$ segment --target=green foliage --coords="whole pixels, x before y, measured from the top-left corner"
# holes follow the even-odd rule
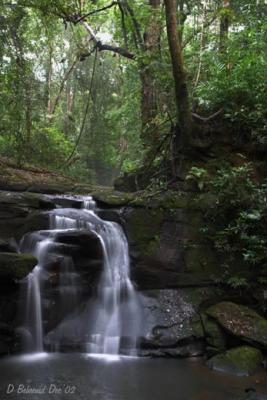
[[[203,190],[204,186],[208,176],[207,170],[203,168],[196,167],[192,167],[189,172],[187,176],[186,175],[186,180],[192,180],[196,182],[199,189],[199,190]]]
[[[248,287],[249,285],[247,279],[243,277],[237,276],[232,276],[226,280],[227,285],[228,285],[234,289],[244,289]]]
[[[255,140],[261,143],[266,143],[267,138],[266,134],[267,130],[267,94],[266,90],[267,70],[267,49],[266,22],[262,21],[260,24],[251,26],[238,25],[237,30],[231,33],[227,42],[227,51],[224,55],[214,51],[212,44],[205,48],[203,52],[203,63],[205,66],[205,78],[198,85],[195,91],[195,95],[199,105],[203,109],[213,111],[223,107],[225,118],[236,126],[236,130],[243,135],[248,134]]]
[[[258,183],[253,176],[252,166],[249,164],[245,164],[239,167],[233,167],[227,166],[218,170],[215,176],[211,177],[208,182],[210,190],[216,200],[212,207],[206,212],[210,223],[208,233],[210,240],[212,240],[217,250],[225,255],[225,263],[242,258],[243,261],[253,266],[258,266],[267,262],[267,238],[266,234],[267,214],[267,183]]]

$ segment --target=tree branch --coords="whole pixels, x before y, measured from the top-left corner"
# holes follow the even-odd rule
[[[184,42],[182,45],[182,48],[185,48],[191,41],[194,37],[204,29],[208,27],[215,21],[217,17],[217,12],[215,15],[214,14],[210,20],[209,20],[198,29],[191,34]]]
[[[102,8],[94,10],[82,16],[75,20],[75,22],[76,24],[81,22],[85,20],[88,17],[97,13],[104,11],[113,7],[114,6],[118,5],[118,3],[117,1],[113,1],[112,3]]]
[[[192,112],[192,117],[195,119],[202,121],[204,123],[206,123],[213,119],[222,113],[225,110],[222,108],[220,109],[216,112],[210,116],[208,117],[204,117],[197,115],[199,114],[193,113]]]
[[[143,47],[144,43],[141,31],[141,28],[136,18],[135,17],[133,9],[130,6],[127,0],[122,1],[125,5],[125,7],[132,20],[135,31],[134,33],[137,41],[137,44],[141,47]]]
[[[99,51],[111,51],[113,52],[129,59],[135,59],[135,55],[129,51],[127,49],[115,46],[110,45],[108,44],[104,44],[99,40],[91,27],[87,22],[83,21],[82,20],[82,24],[90,35]]]

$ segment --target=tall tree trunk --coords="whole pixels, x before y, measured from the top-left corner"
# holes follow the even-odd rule
[[[161,0],[149,0],[149,4],[151,8],[151,13],[148,25],[144,35],[144,42],[143,47],[145,58],[149,60],[149,61],[143,64],[141,68],[141,107],[142,129],[142,138],[145,145],[150,148],[156,140],[156,124],[155,120],[158,108],[157,99],[156,72],[156,64],[160,56],[160,39],[161,27],[159,19],[159,12]]]
[[[225,43],[228,37],[230,22],[230,17],[229,13],[230,9],[230,1],[228,0],[222,0],[221,14],[220,21],[220,42],[219,47],[221,52],[224,52],[226,48],[225,47]]]
[[[177,4],[176,0],[164,0],[165,4],[167,30],[168,40],[172,64],[173,75],[175,86],[175,91],[177,111],[177,125],[174,150],[177,153],[178,147],[182,150],[188,146],[190,141],[192,128],[192,121],[191,110],[185,69],[184,68],[184,64],[181,44],[179,37],[177,26],[177,16],[176,12],[177,8]]]

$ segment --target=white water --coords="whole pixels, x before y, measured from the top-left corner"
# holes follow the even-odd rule
[[[131,340],[131,347],[135,350],[138,332],[140,324],[139,317],[139,304],[138,297],[130,278],[128,248],[127,240],[120,225],[113,222],[105,222],[98,235],[100,239],[103,251],[104,259],[104,268],[99,283],[97,297],[94,309],[95,317],[92,329],[92,341],[88,345],[88,351],[91,353],[114,354],[119,354],[120,350],[121,338],[127,338]]]
[[[27,279],[27,298],[25,323],[23,329],[27,334],[27,351],[40,353],[44,350],[43,307],[42,287],[47,275],[46,266],[55,241],[57,233],[64,231],[88,230],[97,235],[101,244],[103,255],[103,267],[94,301],[90,303],[89,312],[76,317],[71,322],[73,330],[78,330],[84,323],[84,319],[88,320],[88,326],[86,334],[86,351],[91,354],[108,354],[115,355],[120,354],[122,344],[131,349],[130,354],[135,355],[136,343],[140,326],[140,307],[137,293],[130,279],[130,272],[127,240],[121,226],[114,222],[103,221],[94,213],[95,204],[90,197],[84,200],[84,210],[68,209],[55,209],[50,214],[50,230],[31,234],[25,237],[21,244],[22,251],[34,253],[38,260],[38,264]],[[61,310],[68,318],[72,311],[79,304],[79,276],[75,270],[72,258],[64,256],[63,260],[60,265],[59,283]],[[60,334],[55,345],[59,349],[61,337],[67,337],[69,323],[63,321],[60,326]]]

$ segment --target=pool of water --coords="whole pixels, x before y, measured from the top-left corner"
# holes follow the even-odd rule
[[[41,399],[46,400],[62,399],[67,400],[237,400],[245,398],[245,389],[249,387],[255,388],[262,399],[267,399],[267,376],[266,372],[247,378],[239,378],[211,371],[203,365],[202,361],[197,359],[186,360],[168,359],[156,359],[117,357],[94,357],[83,354],[41,354],[37,355],[21,356],[3,358],[0,362],[0,400],[10,399],[29,400]]]

